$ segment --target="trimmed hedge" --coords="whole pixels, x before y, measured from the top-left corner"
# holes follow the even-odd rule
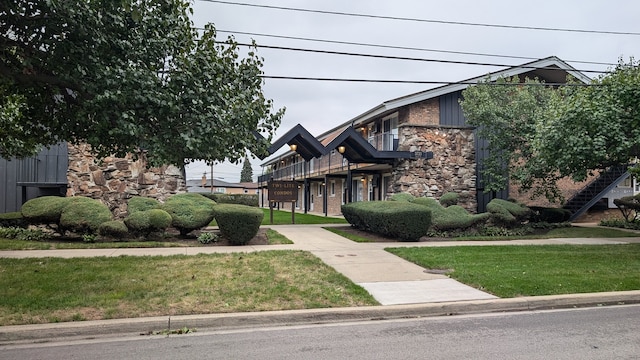
[[[391,201],[405,201],[410,202],[416,198],[412,195],[408,193],[396,193],[398,194],[394,194],[388,199]]]
[[[432,198],[416,198],[413,203],[425,206],[432,212],[432,229],[439,231],[462,231],[486,222],[491,215],[487,213],[477,214],[471,214],[465,209],[458,205],[453,205],[445,207],[439,202]]]
[[[26,220],[23,216],[21,212],[11,212],[5,213],[0,214],[0,227],[13,227],[26,228],[28,224]]]
[[[170,214],[163,210],[159,209],[152,209],[148,210],[135,212],[124,219],[124,223],[131,233],[148,236],[150,234],[154,232],[162,232],[171,226],[172,218]]]
[[[491,220],[494,224],[509,227],[517,226],[528,219],[531,214],[531,210],[524,205],[500,199],[492,199],[487,205],[487,210],[491,215]]]
[[[342,205],[342,213],[347,221],[354,227],[386,236],[396,238],[402,241],[419,241],[420,237],[425,236],[431,224],[431,211],[425,207],[405,201],[369,201],[365,202],[358,202]]]
[[[128,236],[128,229],[124,222],[119,220],[111,220],[113,221],[108,221],[101,224],[98,228],[98,234],[102,236],[114,238],[119,238]]]
[[[200,193],[204,196],[216,202],[217,203],[247,205],[245,206],[259,207],[259,200],[257,194],[231,194],[209,193]]]
[[[128,213],[131,214],[138,211],[143,211],[160,208],[161,204],[155,199],[144,197],[139,196],[135,196],[128,200],[127,205]]]
[[[246,245],[251,239],[257,235],[265,213],[260,209],[244,205],[232,204],[217,204],[214,209],[216,220],[222,236],[228,239],[232,245]]]
[[[28,200],[22,205],[21,212],[24,218],[31,223],[42,224],[58,224],[62,213],[63,208],[67,205],[67,200],[68,198],[56,196],[44,196]]]
[[[72,197],[67,200],[68,205],[63,208],[60,218],[59,224],[61,229],[68,230],[80,234],[93,234],[97,233],[100,224],[112,220],[112,214],[107,206],[97,200],[81,197]]]
[[[23,204],[21,211],[24,218],[29,222],[35,224],[56,224],[58,233],[63,234],[67,231],[71,231],[80,234],[85,234],[96,233],[99,226],[102,222],[111,220],[112,215],[108,207],[97,200],[82,196],[70,197],[46,196],[32,199]]]
[[[200,194],[196,193],[187,193],[170,196],[160,208],[170,214],[172,220],[170,225],[179,230],[181,235],[186,235],[190,232],[207,226],[214,219],[214,210],[215,202]]]
[[[440,199],[439,201],[442,206],[447,207],[452,206],[457,204],[459,200],[459,195],[456,193],[452,192],[448,192],[444,194],[443,194]]]

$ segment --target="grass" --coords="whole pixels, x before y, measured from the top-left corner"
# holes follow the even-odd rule
[[[484,236],[470,236],[450,238],[449,240],[464,241],[488,241],[505,240],[528,239],[574,238],[610,238],[633,237],[639,236],[638,234],[616,229],[599,227],[597,228],[572,227],[561,228],[553,229],[545,234],[537,234],[518,236],[496,236],[492,237]],[[376,241],[371,238],[351,233],[338,228],[326,227],[325,229],[351,240],[355,242],[369,242]]]
[[[388,251],[428,269],[451,269],[449,276],[466,284],[501,297],[513,297],[579,293],[636,290],[640,289],[640,243],[626,245],[581,245],[509,246],[475,246],[436,248],[389,248]]]
[[[0,259],[0,325],[39,323],[132,317],[187,314],[237,312],[375,305],[376,301],[362,288],[356,285],[311,254],[303,251],[265,251],[267,252],[162,257],[72,258]]]
[[[296,211],[295,214],[295,224],[347,224],[347,221],[342,218],[320,216]],[[270,210],[267,208],[262,208],[264,213],[264,217],[261,225],[266,226],[271,225],[288,225],[292,224],[292,217],[291,212],[273,209],[273,224],[270,221]],[[217,226],[215,219],[208,225],[213,226]]]

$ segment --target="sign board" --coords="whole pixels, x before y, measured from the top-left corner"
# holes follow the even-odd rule
[[[275,202],[293,202],[297,201],[298,195],[298,188],[296,182],[292,181],[269,181],[268,184],[268,200]]]

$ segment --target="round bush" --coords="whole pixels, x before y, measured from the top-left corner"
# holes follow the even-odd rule
[[[171,215],[165,211],[160,209],[152,209],[148,210],[135,212],[123,220],[127,228],[133,233],[137,234],[148,235],[154,232],[163,231],[171,225]]]
[[[217,204],[212,200],[199,194],[190,193],[178,194],[167,199],[165,203],[161,205],[161,209],[169,213],[172,219],[171,226],[179,230],[181,235],[185,235],[194,230],[200,229],[207,226],[214,219],[214,206]]]
[[[248,206],[235,204],[219,204],[215,206],[215,217],[219,227],[222,236],[228,239],[232,245],[246,245],[251,239],[257,235],[265,213],[260,209]]]
[[[44,196],[29,200],[22,205],[21,212],[24,218],[31,223],[42,224],[55,224],[59,223],[60,217],[64,208],[68,203],[68,198],[56,196]]]
[[[138,211],[143,211],[160,208],[161,204],[156,200],[151,198],[136,196],[130,199],[129,198],[127,205],[128,213],[131,214]]]
[[[67,198],[67,206],[64,207],[60,217],[60,228],[72,231],[79,234],[96,234],[99,226],[103,223],[112,220],[112,214],[107,206],[96,200],[80,197]]]
[[[128,229],[126,225],[125,225],[123,221],[115,220],[111,220],[113,221],[108,221],[101,224],[98,228],[98,234],[102,236],[114,238],[119,238],[126,237],[128,233]]]

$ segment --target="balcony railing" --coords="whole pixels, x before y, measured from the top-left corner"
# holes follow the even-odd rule
[[[314,159],[307,163],[302,160],[290,165],[282,166],[271,172],[258,177],[258,182],[263,183],[267,182],[272,178],[275,180],[299,180],[308,177],[318,176],[330,173],[347,170],[347,162],[342,155],[336,152],[332,152],[324,156]],[[397,134],[386,133],[368,137],[368,141],[377,151],[395,151],[398,147],[398,141]],[[358,167],[357,164],[352,164],[350,168],[354,169]]]
[[[398,139],[397,134],[389,133],[383,133],[368,137],[368,141],[376,150],[381,151],[396,151],[398,147]]]

